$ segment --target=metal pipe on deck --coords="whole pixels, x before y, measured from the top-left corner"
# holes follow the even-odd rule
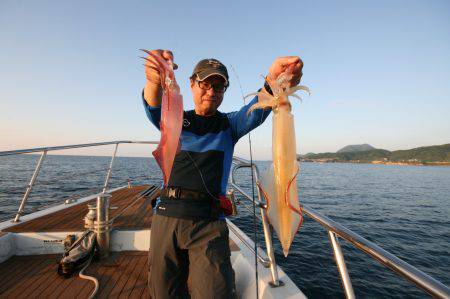
[[[97,243],[99,250],[101,259],[109,255],[110,247],[110,234],[109,211],[109,199],[111,195],[107,193],[103,193],[97,197],[97,215],[96,228],[95,228],[97,239]]]

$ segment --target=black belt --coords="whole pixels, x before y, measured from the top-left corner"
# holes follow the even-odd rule
[[[191,190],[175,187],[169,187],[161,190],[160,201],[157,207],[157,212],[155,213],[165,216],[189,219],[217,219],[220,215],[220,210],[216,200],[212,196],[205,192]]]
[[[210,200],[213,198],[208,193],[204,192],[197,191],[191,190],[175,187],[170,187],[162,189],[161,194],[161,198],[175,199],[179,199],[181,200],[185,199],[206,200]]]

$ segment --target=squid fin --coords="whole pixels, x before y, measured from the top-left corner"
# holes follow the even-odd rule
[[[266,201],[266,210],[268,211],[272,208],[271,202],[276,199],[275,183],[274,174],[273,163],[271,163],[271,165],[265,169],[257,183],[258,188],[261,190]],[[269,216],[269,220],[270,222],[270,218]]]
[[[288,243],[282,242],[282,247],[285,257],[287,257],[291,245],[296,234],[302,225],[303,223],[303,211],[300,203],[291,203],[289,197],[289,193],[294,190],[296,190],[297,185],[295,184],[300,168],[299,164],[297,163],[296,171],[293,173],[292,177],[289,181],[285,194],[285,203],[291,211],[295,216],[293,217],[298,217],[298,223],[296,227],[290,227],[293,229],[292,233],[291,238]],[[298,195],[295,196],[297,201]],[[295,225],[295,222],[291,223]]]

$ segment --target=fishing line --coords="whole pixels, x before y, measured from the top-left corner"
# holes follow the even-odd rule
[[[198,172],[200,176],[201,180],[206,191],[213,199],[217,199],[217,197],[212,194],[208,188],[205,182],[204,178],[200,169],[197,164],[188,151],[185,151],[185,152],[192,162],[194,166]]]
[[[258,250],[258,240],[256,214],[256,206],[254,188],[254,182],[253,161],[252,154],[251,135],[249,131],[248,135],[249,147],[250,154],[251,176],[252,195],[253,215],[254,237],[254,248],[255,256],[254,254],[255,274],[256,297],[259,298],[259,286],[258,282],[259,278],[258,271],[258,262],[257,258]],[[238,83],[243,100],[245,106],[245,95],[244,95],[240,80],[235,69],[232,64],[231,67],[236,78]]]

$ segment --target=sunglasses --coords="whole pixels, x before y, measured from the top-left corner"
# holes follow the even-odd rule
[[[209,82],[201,81],[197,79],[196,80],[196,81],[199,87],[204,90],[208,90],[212,88],[213,88],[215,92],[220,93],[224,93],[226,90],[228,86],[227,84],[220,84],[222,83],[216,84],[212,84]]]

